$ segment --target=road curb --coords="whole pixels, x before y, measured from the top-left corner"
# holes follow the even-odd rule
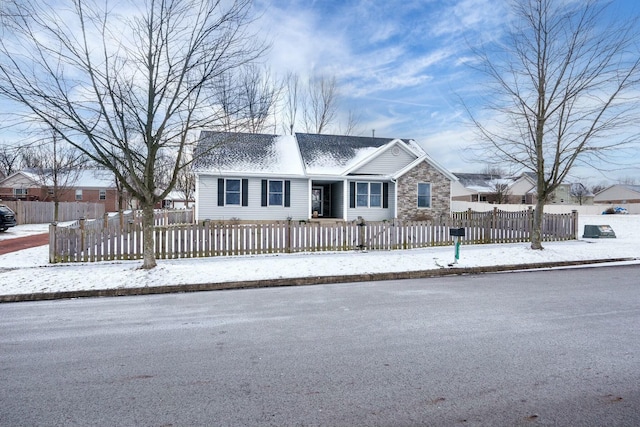
[[[27,294],[0,295],[0,303],[51,300],[96,297],[110,297],[195,292],[221,290],[293,286],[302,286],[328,284],[426,278],[450,276],[515,271],[577,266],[585,266],[616,262],[634,261],[638,258],[613,258],[607,259],[569,261],[519,264],[478,267],[457,267],[401,272],[373,273],[365,274],[306,277],[212,283],[175,285],[89,290],[50,292]]]

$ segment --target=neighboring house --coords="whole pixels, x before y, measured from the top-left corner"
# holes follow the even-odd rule
[[[459,181],[452,186],[452,200],[461,201],[512,204],[523,204],[532,205],[536,203],[536,179],[535,174],[528,172],[515,177],[508,176],[506,177],[494,174],[470,173],[454,173]],[[560,184],[549,197],[548,204],[592,205],[594,196],[582,183],[571,183],[569,184]]]
[[[590,191],[581,183],[571,183],[569,184],[560,184],[550,195],[548,203],[551,204],[587,205],[594,205],[594,194]]]
[[[192,208],[195,203],[195,196],[192,194],[188,201],[183,191],[173,190],[162,200],[158,207],[166,209],[177,209]]]
[[[107,211],[117,211],[118,196],[113,174],[107,171],[98,169],[84,169],[79,171],[74,171],[73,179],[69,179],[66,185],[60,187],[58,198],[60,202],[82,201],[87,202],[104,203]],[[36,173],[26,170],[17,172],[0,181],[0,199],[10,200],[41,201],[53,201],[54,186],[50,177],[43,177]]]
[[[513,178],[509,188],[510,199],[512,203],[533,205],[536,201],[536,175],[530,172],[525,172],[518,176]]]
[[[454,173],[459,180],[452,185],[452,200],[474,202],[482,202],[504,204],[532,204],[535,200],[535,179],[526,173],[515,177],[481,173]]]
[[[623,204],[640,203],[640,185],[632,185],[616,184],[602,190],[594,195],[594,203],[599,204]]]
[[[415,141],[400,139],[309,134],[277,135],[207,132],[201,133],[197,147],[194,168],[196,176],[196,216],[198,220],[272,220],[324,218],[352,221],[361,217],[369,222],[394,219],[423,220],[450,214],[451,182],[457,179],[430,158]]]
[[[501,203],[516,203],[512,197],[511,185],[515,182],[513,178],[506,178],[496,174],[474,173],[453,173],[458,178],[458,182],[452,185],[452,200],[474,202]]]

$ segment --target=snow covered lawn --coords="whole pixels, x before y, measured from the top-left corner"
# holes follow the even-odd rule
[[[437,265],[453,262],[454,250],[453,246],[402,251],[384,251],[265,255],[172,260],[158,260],[158,267],[150,271],[139,270],[142,261],[127,261],[49,265],[47,245],[0,256],[0,295],[30,294],[34,293],[207,283],[217,283],[254,280],[429,270],[441,268]],[[580,217],[579,235],[582,236],[585,224],[611,226],[617,235],[616,239],[580,239],[576,241],[546,243],[544,251],[532,251],[527,244],[461,245],[459,267],[473,267],[614,258],[640,258],[640,215],[598,215]],[[25,235],[48,231],[47,225],[17,226],[0,239],[5,239],[12,234]]]

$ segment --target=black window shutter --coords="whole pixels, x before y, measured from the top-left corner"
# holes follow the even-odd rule
[[[219,178],[221,179],[218,179],[218,206],[224,206],[225,187],[224,184],[225,184],[224,179]]]
[[[248,179],[242,179],[242,190],[241,188],[242,194],[242,206],[248,206]]]
[[[290,182],[289,180],[285,180],[284,183],[284,206],[286,207],[290,207]]]
[[[384,184],[383,182],[383,192],[382,197],[383,195],[383,208],[388,208],[389,206],[389,199],[388,201],[389,193],[389,185],[386,181]]]
[[[261,206],[267,206],[267,180],[262,180],[261,185]]]
[[[350,208],[355,208],[356,206],[356,183],[354,182],[350,182]]]

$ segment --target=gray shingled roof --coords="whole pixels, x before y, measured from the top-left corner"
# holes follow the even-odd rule
[[[295,173],[304,174],[303,166],[309,173],[332,174],[340,174],[357,162],[370,155],[377,149],[390,143],[395,138],[383,138],[327,135],[300,133],[294,135],[279,135],[202,131],[195,152],[197,159],[194,163],[194,169],[201,171],[213,170],[218,171],[232,171],[237,173],[250,172],[258,173],[263,172]],[[403,141],[413,148],[411,139]]]
[[[195,151],[196,160],[194,163],[194,169],[212,169],[225,168],[229,165],[234,164],[254,164],[258,167],[275,155],[273,146],[276,135],[257,134],[202,131],[197,145]]]
[[[384,138],[330,135],[318,134],[296,133],[296,137],[301,154],[305,167],[309,168],[317,165],[319,161],[326,163],[328,159],[337,166],[346,166],[357,154],[358,150],[369,148],[378,148],[385,145],[394,140],[393,138]]]
[[[495,174],[473,173],[453,173],[458,179],[463,186],[468,188],[473,187],[490,187],[493,181],[497,179],[501,179],[501,176]]]

